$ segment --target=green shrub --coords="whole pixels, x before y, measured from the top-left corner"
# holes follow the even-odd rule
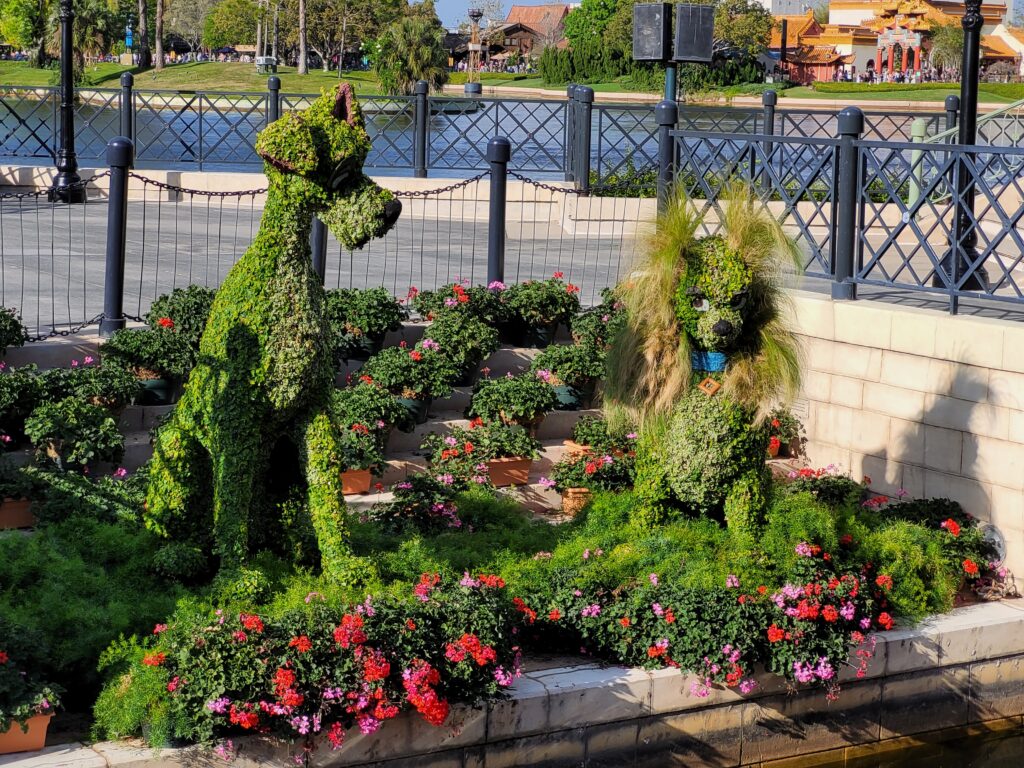
[[[386,348],[369,359],[360,370],[360,374],[369,378],[372,382],[398,397],[417,399],[444,397],[452,391],[453,384],[460,375],[456,360],[438,349],[424,347],[422,340],[412,350],[403,346]]]
[[[893,608],[900,614],[915,621],[929,614],[949,611],[960,582],[955,572],[948,567],[939,532],[930,531],[919,525],[903,521],[897,521],[870,530],[861,544],[861,557],[873,563],[878,573],[892,576],[893,586],[889,599]]]
[[[117,425],[106,409],[83,402],[76,397],[69,397],[53,403],[44,403],[35,409],[25,423],[25,432],[35,448],[37,459],[43,463],[52,463],[63,470],[74,470],[86,467],[91,463],[107,461],[115,463],[121,460],[124,449],[124,438],[118,430]]]
[[[545,382],[532,373],[527,373],[522,375],[480,380],[474,387],[472,399],[467,412],[468,416],[482,418],[485,422],[497,421],[531,427],[547,412],[553,410],[558,400],[551,385]]]
[[[479,286],[467,287],[460,283],[450,283],[434,291],[418,291],[412,297],[412,306],[421,317],[428,320],[434,320],[448,313],[468,314],[492,326],[506,319],[507,313],[501,301],[501,295],[504,288],[504,284],[496,284],[490,287]]]
[[[471,371],[493,353],[498,347],[498,333],[495,328],[472,314],[459,312],[443,312],[436,316],[424,335],[424,340],[429,339],[440,344],[442,352],[451,356],[460,370],[465,373]]]
[[[24,424],[26,419],[42,400],[44,392],[41,380],[37,375],[35,365],[16,368],[8,367],[0,371],[0,432],[10,438],[10,444],[4,441],[8,448],[13,447],[24,438]]]
[[[100,351],[107,363],[114,363],[131,372],[134,377],[145,379],[165,378],[183,382],[196,363],[198,348],[191,345],[186,335],[173,329],[159,327],[155,329],[119,329],[100,347]]]
[[[171,293],[162,295],[155,300],[146,316],[146,321],[153,330],[172,330],[183,338],[194,351],[198,352],[200,340],[207,323],[216,293],[214,289],[196,285],[191,285],[185,288],[175,288]]]
[[[540,443],[519,425],[506,425],[499,421],[484,423],[473,421],[468,429],[455,426],[445,434],[433,432],[426,437],[420,449],[429,456],[431,472],[451,475],[462,488],[471,483],[484,484],[488,478],[485,463],[490,460],[515,457],[535,459],[539,457]]]
[[[616,455],[597,452],[574,456],[568,456],[558,461],[551,470],[550,481],[555,489],[561,492],[571,488],[585,488],[591,490],[621,491],[632,488],[635,478],[635,460],[631,454]]]
[[[604,374],[605,360],[604,350],[591,348],[578,344],[563,345],[555,344],[548,347],[532,360],[531,370],[542,378],[546,377],[547,381],[553,386],[565,385],[578,390],[584,390],[590,388],[596,380]]]
[[[602,299],[601,303],[576,315],[571,321],[570,328],[574,341],[589,348],[606,350],[610,342],[625,322],[626,318],[623,304],[615,296],[611,289],[605,288],[601,292]]]
[[[60,704],[59,697],[62,690],[48,682],[39,670],[40,652],[45,646],[45,640],[39,633],[12,624],[0,616],[0,646],[3,655],[0,661],[0,734],[12,728],[27,728],[28,719],[40,714],[52,714]]]
[[[330,330],[337,344],[339,358],[347,359],[364,349],[366,343],[378,343],[382,341],[386,333],[399,330],[409,311],[383,287],[368,289],[338,289],[326,291],[325,311]]]
[[[29,339],[28,334],[21,322],[21,318],[14,309],[0,307],[0,357],[2,357],[10,347],[22,347]]]
[[[560,323],[567,323],[579,312],[580,304],[578,296],[579,288],[573,284],[564,282],[561,273],[556,273],[555,277],[545,280],[535,280],[509,286],[501,295],[502,302],[508,314],[508,319],[513,322],[519,322],[530,327],[542,327]]]
[[[150,564],[159,542],[134,523],[102,521],[103,512],[94,516],[86,505],[66,521],[39,527],[32,536],[0,537],[0,616],[45,638],[38,660],[41,675],[68,690],[69,696],[79,705],[91,700],[97,686],[96,663],[102,650],[120,634],[149,633],[155,623],[168,615],[181,592],[153,575]]]
[[[342,428],[350,429],[356,424],[362,424],[373,429],[386,430],[393,426],[402,426],[409,413],[398,404],[390,393],[376,384],[361,380],[353,386],[335,390],[332,395],[331,409],[333,418]]]

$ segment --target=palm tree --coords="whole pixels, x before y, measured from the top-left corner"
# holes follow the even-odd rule
[[[962,64],[964,45],[964,34],[960,23],[949,23],[951,24],[935,25],[931,31],[931,47],[929,53],[929,60],[932,66],[944,70],[951,70],[958,71]]]
[[[73,38],[73,54],[76,80],[84,75],[86,55],[99,55],[108,49],[111,42],[116,36],[114,18],[105,0],[76,0],[74,9],[75,17],[72,30]],[[48,47],[54,56],[59,55],[61,40],[60,25],[58,17],[58,8],[54,6],[50,24]]]
[[[433,91],[439,90],[447,80],[447,53],[443,46],[440,27],[426,17],[402,17],[390,25],[378,42],[378,53],[374,60],[374,70],[382,89],[389,94],[412,94],[417,80],[425,80]]]

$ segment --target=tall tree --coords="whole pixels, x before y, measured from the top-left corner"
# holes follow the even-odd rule
[[[297,74],[304,75],[308,73],[307,27],[307,5],[306,0],[298,0],[298,51]]]
[[[76,74],[76,79],[84,73],[87,56],[97,56],[108,50],[116,35],[116,23],[113,15],[105,0],[75,0],[75,17],[72,29],[73,55]],[[57,4],[53,4],[49,26],[48,47],[51,55],[59,57],[61,42],[60,28]]]
[[[46,44],[50,10],[48,0],[0,0],[0,37],[22,49],[31,51],[30,63],[36,67],[44,67],[47,61]]]
[[[770,11],[757,0],[718,0],[714,17],[714,50],[719,51],[733,50],[754,58],[765,52],[769,43],[774,19]]]
[[[582,0],[580,6],[571,11],[566,17],[564,25],[564,34],[572,46],[582,45],[586,42],[600,39],[617,9],[617,0]]]
[[[187,43],[192,51],[199,51],[202,41],[205,22],[217,0],[170,0],[167,12],[167,26],[169,32],[180,37]]]
[[[220,0],[209,12],[203,24],[202,44],[210,50],[236,44],[252,44],[255,40],[255,32],[258,9],[254,0]]]
[[[163,46],[164,24],[165,0],[156,0],[155,5],[155,28],[154,32],[155,54],[155,66],[156,70],[162,70],[164,66],[164,51]]]
[[[930,39],[929,61],[932,66],[941,69],[945,72],[958,72],[962,65],[964,45],[964,32],[959,21],[947,24],[935,25],[931,28]]]
[[[149,4],[147,0],[138,0],[138,45],[139,49],[138,58],[139,67],[146,68],[151,65],[151,52],[149,40],[149,20],[148,9]]]

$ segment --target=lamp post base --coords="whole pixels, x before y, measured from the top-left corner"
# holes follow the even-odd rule
[[[962,276],[970,269],[968,265],[972,263],[976,265],[957,290],[986,292],[990,290],[990,284],[987,269],[979,263],[980,256],[974,247],[970,246],[963,251],[952,249],[944,255],[935,274],[932,279],[932,286],[938,288],[948,288],[947,282],[943,280],[942,273],[949,278],[949,282],[953,281],[953,271],[954,259],[958,259],[956,274]]]
[[[54,179],[53,186],[48,192],[47,198],[50,202],[83,203],[87,200],[86,188],[78,174],[61,172]]]

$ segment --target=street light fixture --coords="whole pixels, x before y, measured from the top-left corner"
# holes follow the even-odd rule
[[[74,106],[73,43],[73,26],[74,14],[72,0],[60,0],[59,12],[61,45],[60,58],[60,145],[57,153],[56,162],[57,173],[48,196],[51,201],[61,201],[71,203],[86,202],[86,192],[78,172],[78,164],[75,149]]]
[[[973,263],[977,265],[961,286],[962,290],[987,291],[989,286],[987,270],[979,263],[977,226],[974,216],[975,183],[971,170],[973,153],[963,153],[958,161],[957,192],[953,229],[950,239],[950,249],[941,262],[941,268],[954,288]],[[981,32],[984,23],[981,11],[982,0],[965,0],[965,12],[960,23],[965,34],[961,72],[960,110],[958,130],[958,143],[967,148],[976,144]],[[946,287],[942,277],[937,273],[933,279],[933,286]]]

